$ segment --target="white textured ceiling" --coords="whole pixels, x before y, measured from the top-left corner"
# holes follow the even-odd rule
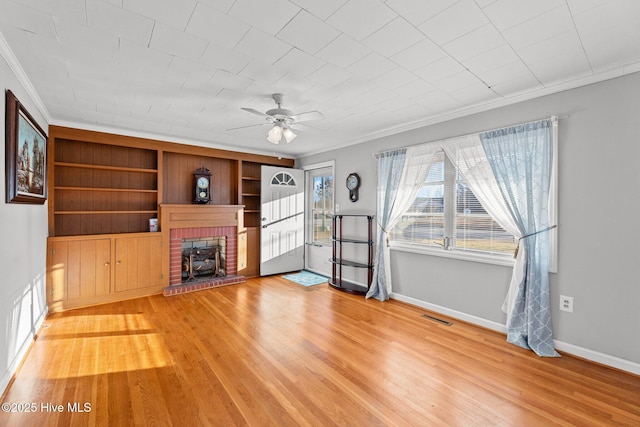
[[[240,150],[298,156],[381,136],[460,115],[640,70],[640,0],[97,0],[0,0],[0,31],[44,105],[53,124],[142,135]],[[241,106],[263,111],[276,107],[269,96],[277,91],[286,94],[283,107],[298,112],[320,110],[326,118],[296,130],[299,136],[290,144],[273,145],[266,141],[266,125],[229,131],[227,129],[265,122],[261,117],[241,110]]]

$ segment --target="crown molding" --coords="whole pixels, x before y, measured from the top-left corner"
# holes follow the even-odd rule
[[[457,110],[439,115],[429,117],[408,123],[393,126],[347,141],[341,142],[333,146],[299,155],[302,158],[382,138],[391,136],[448,121],[488,111],[526,101],[598,83],[631,74],[640,71],[640,62],[636,62],[594,74],[581,78],[547,86],[537,90],[531,91],[485,103],[463,107]]]
[[[0,56],[2,56],[7,63],[19,82],[35,105],[37,109],[44,118],[47,124],[51,122],[52,118],[49,112],[15,55],[1,32],[0,33]]]

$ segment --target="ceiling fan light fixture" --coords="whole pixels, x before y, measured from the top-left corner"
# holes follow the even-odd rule
[[[289,128],[284,128],[283,133],[283,135],[287,143],[289,143],[298,136]]]
[[[263,113],[252,108],[241,107],[241,109],[248,112],[262,117],[267,120],[267,124],[274,124],[268,132],[267,140],[273,144],[278,144],[284,139],[288,143],[294,140],[298,135],[290,128],[299,122],[325,119],[324,115],[317,111],[309,111],[302,113],[296,114],[290,110],[282,108],[281,104],[285,95],[280,93],[276,93],[271,96],[278,108],[271,109]],[[246,127],[261,126],[266,123],[253,125],[245,126],[229,129],[228,130],[240,129]]]
[[[276,124],[269,130],[267,140],[272,143],[275,144],[279,144],[280,141],[282,137],[283,131],[281,127],[277,124]]]

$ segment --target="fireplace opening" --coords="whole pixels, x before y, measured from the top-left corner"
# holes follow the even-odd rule
[[[226,277],[226,236],[217,236],[219,237],[195,238],[188,238],[182,239],[181,245],[182,267],[181,282],[184,283],[205,280],[216,277]]]

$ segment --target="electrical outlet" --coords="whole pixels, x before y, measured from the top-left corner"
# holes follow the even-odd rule
[[[559,307],[561,311],[572,312],[573,312],[573,297],[572,297],[561,295],[560,298],[560,307]]]

